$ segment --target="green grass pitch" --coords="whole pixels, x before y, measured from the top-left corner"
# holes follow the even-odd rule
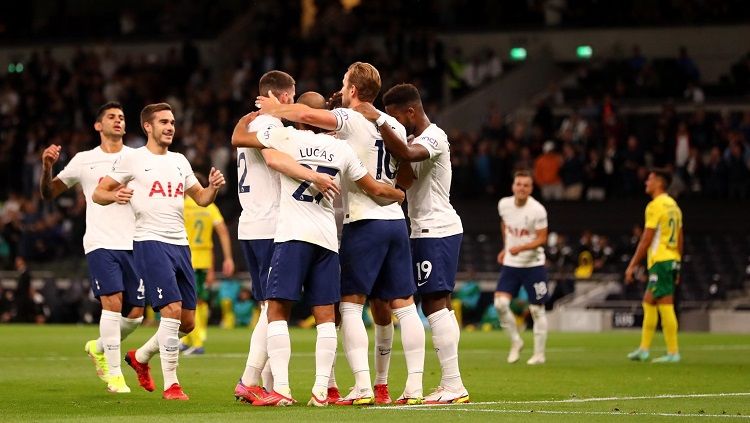
[[[181,357],[178,375],[190,402],[166,402],[160,398],[161,377],[158,356],[151,363],[158,392],[148,393],[140,388],[131,369],[123,363],[123,371],[133,392],[125,395],[108,394],[83,349],[84,342],[96,336],[96,326],[0,326],[0,421],[212,421],[373,422],[407,420],[438,422],[471,421],[667,421],[694,420],[707,421],[750,420],[750,336],[680,333],[683,362],[675,364],[630,363],[624,356],[638,344],[639,332],[631,331],[596,334],[550,333],[546,365],[533,367],[523,364],[530,355],[532,333],[524,333],[527,348],[518,364],[505,364],[508,340],[502,332],[462,332],[460,358],[463,379],[470,392],[472,403],[454,406],[378,407],[331,407],[320,409],[305,407],[314,377],[314,330],[292,329],[293,356],[290,371],[293,395],[301,404],[286,408],[260,408],[233,401],[233,388],[244,367],[249,337],[248,329],[226,330],[210,327],[206,356]],[[405,367],[397,329],[389,384],[394,398],[402,392]],[[439,382],[439,368],[428,334],[424,384],[426,394]],[[337,379],[344,394],[353,381],[340,346],[337,362]],[[124,342],[123,351],[137,346],[156,331],[154,327],[142,327]],[[658,334],[655,341],[657,347],[663,342]]]

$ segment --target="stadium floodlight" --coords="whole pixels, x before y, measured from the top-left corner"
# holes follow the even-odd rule
[[[16,65],[14,63],[10,63],[8,66],[8,73],[15,73],[16,69]]]
[[[20,62],[16,64],[15,69],[17,73],[22,73],[24,71],[24,67],[23,63]]]
[[[581,45],[576,47],[576,54],[578,58],[583,59],[588,59],[592,57],[593,55],[593,50],[591,46],[587,45]]]
[[[510,49],[509,54],[511,60],[516,61],[522,61],[526,59],[527,57],[527,51],[525,48],[521,47],[514,47]]]

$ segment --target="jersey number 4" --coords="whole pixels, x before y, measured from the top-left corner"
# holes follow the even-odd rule
[[[295,200],[299,201],[308,202],[312,202],[314,201],[319,204],[325,196],[321,192],[314,196],[305,193],[310,187],[311,183],[307,181],[303,181],[292,195]],[[319,173],[327,174],[332,176],[336,176],[339,170],[334,168],[323,166],[317,166],[315,170],[318,174]],[[312,167],[303,163],[302,165],[312,170]]]

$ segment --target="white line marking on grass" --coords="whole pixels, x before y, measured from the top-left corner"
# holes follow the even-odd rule
[[[669,394],[649,396],[598,397],[586,398],[574,398],[558,400],[541,400],[507,401],[472,402],[460,405],[463,406],[500,405],[550,404],[580,403],[614,401],[622,401],[666,399],[701,398],[732,397],[750,396],[750,392],[737,392],[733,393],[716,393],[694,394]],[[443,408],[447,407],[451,408],[455,407],[455,404],[423,404],[419,405],[404,405],[384,407],[370,407],[376,409],[403,409],[432,408]]]
[[[711,414],[689,413],[679,413],[621,412],[573,411],[539,410],[513,410],[491,409],[481,409],[459,408],[454,406],[438,408],[418,408],[414,406],[407,407],[372,407],[366,409],[376,409],[381,410],[386,409],[402,411],[404,410],[423,411],[452,411],[475,412],[491,413],[512,414],[523,414],[532,415],[536,414],[557,415],[601,415],[614,416],[637,417],[649,416],[670,417],[688,417],[692,418],[699,417],[722,418],[729,418],[750,419],[750,416],[730,414]],[[462,406],[467,405],[471,404],[462,404]]]

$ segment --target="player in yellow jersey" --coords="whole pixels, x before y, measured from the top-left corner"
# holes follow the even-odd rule
[[[682,213],[675,200],[665,192],[671,181],[671,175],[668,171],[654,169],[650,173],[646,181],[646,191],[652,198],[645,210],[645,228],[635,252],[625,273],[625,283],[632,283],[635,269],[647,254],[648,282],[642,305],[644,310],[641,341],[640,347],[628,355],[629,359],[636,361],[648,361],[651,342],[655,332],[658,318],[657,313],[661,316],[661,322],[668,353],[652,362],[667,363],[680,361],[677,338],[678,325],[674,309],[674,294],[675,286],[678,282],[679,266],[683,249],[683,228]]]
[[[235,266],[232,256],[231,243],[227,226],[217,206],[213,203],[204,208],[197,205],[192,198],[186,195],[184,211],[185,224],[192,258],[192,264],[195,274],[198,301],[196,310],[195,329],[188,335],[181,339],[181,348],[184,354],[203,354],[207,331],[209,315],[209,286],[214,283],[213,232],[218,235],[223,255],[222,274],[227,277],[234,273]],[[196,177],[201,181],[204,177],[196,172]]]

